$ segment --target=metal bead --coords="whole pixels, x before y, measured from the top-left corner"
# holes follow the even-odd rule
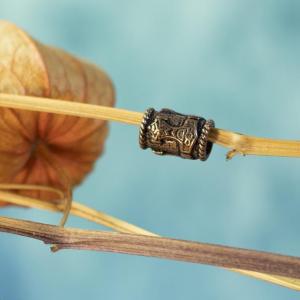
[[[215,124],[213,120],[207,120],[204,125],[200,136],[199,141],[198,156],[200,160],[205,161],[209,156],[212,149],[212,145],[214,145],[209,141],[208,140],[208,136],[211,129],[215,127]]]
[[[209,132],[214,126],[214,122],[211,120],[205,120],[204,118],[191,115],[184,115],[168,109],[163,109],[159,112],[154,110],[153,108],[148,108],[144,115],[140,126],[139,135],[139,144],[142,149],[151,148],[154,153],[161,155],[168,154],[190,159],[199,159],[203,161],[207,159],[212,149],[212,143],[208,141]]]
[[[146,149],[147,148],[146,133],[146,128],[149,122],[151,116],[155,110],[152,108],[148,108],[144,114],[142,121],[140,125],[139,136],[139,142],[140,146],[142,149]]]

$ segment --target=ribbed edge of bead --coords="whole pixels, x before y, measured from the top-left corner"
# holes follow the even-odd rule
[[[148,147],[147,144],[147,139],[146,135],[147,127],[152,115],[155,110],[152,108],[148,108],[145,113],[144,112],[143,118],[140,125],[139,134],[139,144],[142,149],[146,149]]]
[[[201,161],[205,161],[208,158],[211,151],[212,145],[213,144],[209,145],[207,144],[211,142],[208,141],[208,136],[211,129],[215,127],[215,122],[211,119],[206,121],[202,129],[199,139],[198,156]]]

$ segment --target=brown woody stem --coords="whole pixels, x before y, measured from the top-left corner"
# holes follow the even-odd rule
[[[134,225],[128,223],[124,221],[88,207],[77,202],[72,201],[71,213],[78,216],[111,228],[123,233],[138,234],[152,236],[157,236],[157,235]],[[20,205],[55,211],[63,210],[63,206],[37,199],[27,197],[8,192],[0,191],[0,200]],[[227,269],[233,271],[259,279],[293,289],[300,290],[300,280],[293,278],[245,270],[239,269]],[[60,199],[65,195],[62,191],[45,186],[24,185],[12,184],[0,184],[0,188],[7,189],[34,189],[51,191],[57,193]]]
[[[73,249],[103,251],[155,257],[181,261],[212,265],[228,268],[240,269],[266,273],[275,275],[288,276],[291,278],[300,278],[300,258],[269,253],[210,244],[158,237],[97,231],[66,228],[28,221],[23,221],[4,217],[0,217],[0,231],[10,233],[18,234],[40,240],[48,244],[56,244],[58,249]]]

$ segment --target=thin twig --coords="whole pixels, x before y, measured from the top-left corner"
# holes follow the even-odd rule
[[[71,214],[108,227],[122,233],[141,234],[151,236],[159,236],[153,233],[134,225],[91,208],[77,202],[72,201]],[[51,203],[37,199],[29,197],[8,192],[0,191],[0,200],[13,204],[54,211],[63,211],[64,207],[62,204]],[[288,277],[281,276],[239,269],[227,269],[245,275],[276,284],[295,290],[300,290],[300,280]],[[34,189],[54,192],[63,198],[64,194],[59,190],[44,186],[28,185],[8,184],[0,184],[0,189]]]
[[[82,117],[106,120],[115,121],[135,125],[140,125],[143,115],[143,113],[110,107],[54,99],[19,95],[6,94],[0,93],[0,106],[19,109],[68,115]],[[237,154],[250,155],[277,156],[300,157],[300,141],[294,140],[279,140],[249,136],[217,128],[212,130],[209,136],[209,140],[219,145],[230,149],[227,156],[228,160]]]
[[[21,235],[40,240],[48,244],[56,244],[58,249],[67,249],[90,250],[120,253],[155,257],[188,262],[212,265],[228,268],[233,268],[254,271],[300,279],[300,258],[251,250],[223,246],[189,241],[171,239],[167,238],[109,232],[101,231],[83,230],[71,228],[67,228],[28,221],[0,217],[0,231],[10,233]]]

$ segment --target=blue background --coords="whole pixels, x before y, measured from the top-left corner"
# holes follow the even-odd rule
[[[0,17],[16,23],[42,42],[60,47],[100,65],[110,74],[116,86],[118,107],[141,111],[150,106],[157,108],[168,107],[184,113],[198,114],[215,119],[217,127],[260,136],[295,139],[299,138],[300,76],[300,1],[187,0],[183,1],[75,1],[1,0],[0,5]],[[173,157],[158,157],[147,151],[141,151],[137,144],[137,127],[119,124],[112,124],[104,156],[98,161],[95,169],[80,187],[75,190],[75,199],[96,208],[166,236],[251,248],[300,256],[299,219],[300,204],[299,175],[299,159],[260,157],[236,157],[230,162],[225,161],[226,150],[215,145],[209,160],[205,163],[183,160]],[[37,299],[243,299],[299,299],[299,295],[293,291],[213,267],[124,255],[73,251],[62,251],[54,255],[41,242],[1,233],[0,252],[0,300]],[[56,224],[61,215],[41,211],[16,208],[1,209],[1,215],[34,220]],[[72,216],[67,225],[85,228],[102,228]]]

